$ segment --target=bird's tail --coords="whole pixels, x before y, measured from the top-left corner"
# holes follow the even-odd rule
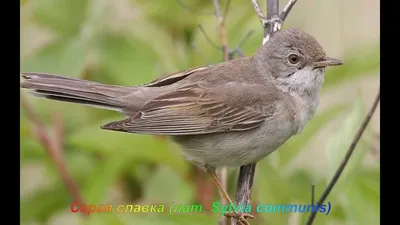
[[[126,96],[134,91],[134,87],[127,87],[110,85],[106,85],[94,82],[83,80],[48,74],[38,73],[22,73],[22,79],[20,83],[20,87],[32,90],[32,94],[35,96],[61,101],[82,104],[97,107],[109,109],[117,111],[121,111],[127,106],[122,97]]]

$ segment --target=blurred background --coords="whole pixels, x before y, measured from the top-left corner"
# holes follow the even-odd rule
[[[177,146],[162,137],[146,136],[101,130],[99,125],[124,118],[117,113],[83,106],[32,98],[21,91],[22,96],[43,124],[56,156],[52,158],[38,137],[40,131],[28,117],[27,111],[22,108],[20,114],[21,178],[21,225],[104,224],[118,225],[129,224],[179,224],[202,225],[216,224],[220,215],[210,212],[212,203],[220,200],[217,191],[208,175],[195,168],[181,157]],[[222,52],[214,48],[200,31],[198,25],[202,25],[210,38],[219,46],[218,25],[211,0],[114,0],[21,0],[21,71],[53,73],[112,84],[135,85],[146,83],[162,75],[191,67],[224,61]],[[253,189],[252,204],[310,204],[311,184],[316,184],[316,199],[320,196],[338,166],[357,130],[373,101],[379,86],[379,1],[313,0],[299,0],[291,11],[282,29],[293,27],[301,28],[316,37],[329,55],[344,60],[344,66],[328,69],[317,114],[308,124],[302,134],[296,136],[267,158],[258,163]],[[379,190],[380,114],[378,108],[343,174],[327,200],[333,205],[330,215],[317,214],[315,225],[379,225]],[[249,0],[232,0],[226,20],[228,44],[232,50],[251,30],[255,32],[241,47],[245,56],[252,55],[261,44],[263,31]],[[174,202],[189,204],[201,204],[209,213],[185,213],[172,215],[156,213],[117,213],[118,204],[170,204]],[[76,184],[80,197],[88,204],[114,204],[113,213],[94,213],[87,217],[71,212],[70,205],[74,200],[69,187],[65,185],[54,163],[55,157]],[[250,224],[305,224],[308,213],[253,213],[257,219]],[[228,192],[234,197],[239,167],[228,172]],[[264,12],[266,2],[259,0]],[[221,0],[222,12],[227,0]],[[280,1],[282,9],[287,1]]]

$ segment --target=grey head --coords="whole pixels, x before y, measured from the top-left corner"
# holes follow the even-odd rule
[[[292,90],[311,92],[317,91],[323,82],[325,69],[328,66],[342,65],[342,61],[327,56],[323,48],[314,37],[298,29],[287,29],[275,33],[268,42],[258,49],[255,57],[259,64],[264,70],[267,77],[271,78],[277,85],[287,90],[287,91]]]

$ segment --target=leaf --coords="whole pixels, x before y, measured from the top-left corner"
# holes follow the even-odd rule
[[[162,202],[169,202],[173,201],[177,203],[184,204],[192,201],[194,188],[184,179],[169,168],[160,166],[154,173],[147,181],[144,185],[144,199],[151,201]]]
[[[149,42],[145,42],[139,39],[130,38],[123,36],[119,36],[114,34],[106,35],[98,41],[98,45],[99,57],[102,73],[107,75],[107,78],[112,80],[112,83],[128,85],[137,85],[146,83],[153,79],[152,76],[157,59],[157,55],[153,51]]]
[[[42,154],[37,153],[38,155],[35,159],[41,159],[43,163],[47,166],[49,175],[53,178],[54,176],[55,182],[51,186],[37,191],[21,200],[21,220],[26,221],[38,220],[39,221],[46,221],[57,211],[69,207],[73,200],[72,199],[70,191],[65,185],[54,165],[54,162],[50,161],[47,153],[44,149],[40,148]],[[63,155],[66,168],[68,172],[76,184],[79,190],[83,185],[84,181],[91,180],[93,179],[95,159],[87,154],[80,152],[76,152],[68,150],[70,151],[65,151]],[[35,149],[28,149],[25,151],[33,150]]]
[[[63,209],[66,205],[71,204],[71,198],[64,184],[60,182],[55,185],[45,189],[40,190],[20,200],[20,210],[21,214],[20,216],[21,222],[35,221],[42,222],[46,222],[52,214],[59,210]]]
[[[298,155],[301,150],[315,134],[327,124],[331,119],[339,114],[345,107],[345,105],[339,105],[328,109],[314,116],[314,118],[310,120],[301,133],[293,137],[282,146],[279,150],[279,168],[283,168],[288,165],[288,163],[292,160]]]
[[[41,72],[78,77],[84,69],[86,62],[86,58],[89,48],[88,41],[84,38],[75,37],[77,38],[59,39],[41,49],[37,52],[24,59],[22,69],[25,72]]]
[[[352,181],[347,183],[346,188],[345,186],[340,195],[340,202],[344,207],[345,216],[345,220],[349,223],[357,224],[374,225],[380,223],[380,214],[379,177],[379,172],[378,174],[374,168],[374,170],[368,171],[361,173]]]
[[[327,144],[327,149],[329,169],[329,174],[327,177],[330,179],[336,171],[344,157],[352,141],[364,118],[364,106],[360,96],[354,103],[351,107],[347,116],[339,127],[337,132],[332,137],[328,139]],[[349,175],[354,173],[363,161],[364,157],[368,150],[367,146],[363,146],[360,141],[342,174],[340,178],[341,184],[345,183]]]
[[[263,204],[261,205],[272,204],[270,205],[279,204],[294,204],[290,202],[291,196],[289,190],[289,186],[287,182],[284,177],[280,175],[280,172],[273,167],[266,161],[261,161],[263,162],[257,164],[253,187],[254,189],[254,195],[257,200],[257,204]],[[282,224],[287,218],[286,214],[280,213],[274,213],[274,216],[271,216],[270,213],[262,212],[257,212],[255,207],[252,212],[256,217],[260,217],[264,219],[270,221],[267,223],[276,224]]]
[[[112,157],[108,157],[104,162],[97,165],[95,171],[90,175],[90,179],[87,180],[85,185],[82,191],[85,201],[91,204],[99,204],[103,199],[105,194],[109,187],[114,181],[121,172],[127,166],[130,159],[122,155],[116,154]]]
[[[38,23],[51,29],[60,35],[64,37],[73,35],[78,33],[79,29],[85,18],[85,13],[87,9],[88,4],[88,0],[35,0],[35,18]]]
[[[310,173],[304,170],[299,169],[289,175],[286,180],[288,182],[296,184],[297,185],[288,185],[289,191],[291,196],[297,200],[301,200],[302,202],[300,203],[311,203],[311,187],[314,182],[313,181]]]
[[[28,161],[40,160],[44,157],[46,156],[45,151],[41,144],[39,143],[37,139],[33,138],[25,137],[20,137],[21,141],[20,142],[20,160],[24,162],[24,163]]]
[[[180,172],[184,173],[188,171],[188,166],[186,161],[181,157],[179,149],[174,146],[170,146],[168,142],[164,140],[157,140],[154,136],[146,135],[141,135],[129,133],[118,132],[103,130],[99,127],[105,123],[98,123],[95,125],[84,128],[72,133],[68,140],[70,144],[85,151],[100,153],[106,156],[118,155],[129,158],[132,160],[137,160],[146,161],[168,165]]]

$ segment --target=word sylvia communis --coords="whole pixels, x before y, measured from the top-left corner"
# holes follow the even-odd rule
[[[259,161],[277,149],[292,136],[300,132],[314,114],[319,104],[319,96],[324,77],[325,67],[341,65],[342,61],[327,56],[321,46],[314,37],[298,29],[288,29],[274,34],[268,42],[259,48],[254,56],[240,58],[216,64],[194,68],[171,74],[144,85],[134,86],[123,86],[107,85],[89,81],[42,73],[22,73],[21,87],[32,90],[35,96],[115,110],[124,114],[128,118],[103,125],[102,129],[125,132],[154,135],[168,135],[181,147],[184,157],[191,162],[205,169],[211,176],[227,202],[234,204],[222,187],[215,173],[216,167],[237,167]],[[248,224],[246,218],[253,218],[250,214],[228,213],[227,216],[235,217],[244,224]]]

